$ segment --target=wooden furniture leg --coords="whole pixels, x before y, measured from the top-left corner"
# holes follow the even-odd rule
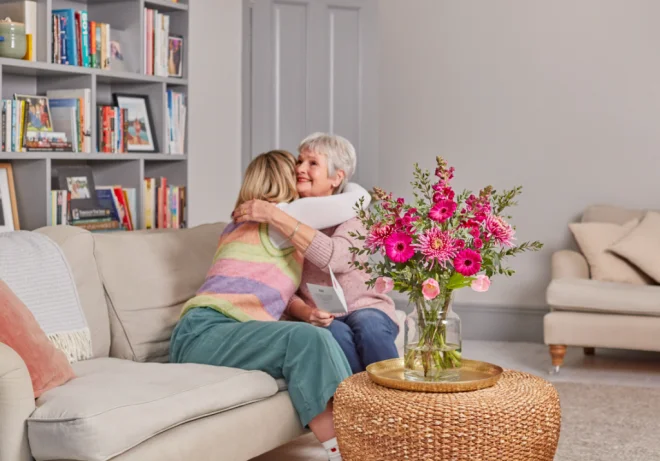
[[[584,350],[584,354],[588,356],[592,356],[595,355],[595,348],[593,347],[585,347]]]
[[[566,352],[568,346],[562,345],[550,345],[549,348],[552,359],[552,363],[553,367],[550,373],[558,373],[561,366],[562,366]]]

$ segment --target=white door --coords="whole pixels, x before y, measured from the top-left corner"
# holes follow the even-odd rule
[[[288,150],[297,155],[297,146],[304,137],[315,131],[331,132],[344,136],[353,143],[358,154],[358,167],[354,180],[369,188],[377,184],[378,111],[377,0],[245,0],[244,83],[243,154],[244,166],[259,153],[278,148]]]

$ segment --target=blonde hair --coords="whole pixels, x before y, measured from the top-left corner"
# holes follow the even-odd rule
[[[283,150],[272,150],[256,157],[247,167],[237,201],[236,207],[247,201],[255,199],[278,203],[291,201],[298,198],[295,169],[296,159],[290,152]]]

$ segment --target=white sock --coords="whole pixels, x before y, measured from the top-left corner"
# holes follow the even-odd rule
[[[322,443],[323,446],[326,450],[328,454],[328,459],[331,461],[343,461],[341,456],[336,438],[331,439]]]

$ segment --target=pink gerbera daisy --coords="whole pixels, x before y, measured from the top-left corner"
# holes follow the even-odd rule
[[[451,217],[454,213],[456,211],[457,205],[454,201],[448,200],[440,200],[430,209],[429,214],[429,218],[437,222],[441,223],[445,221]]]
[[[434,227],[427,231],[419,237],[419,243],[416,247],[429,261],[436,260],[444,266],[446,262],[454,258],[458,250],[458,242],[449,233],[438,228]]]
[[[457,272],[465,276],[472,276],[480,271],[482,259],[479,253],[471,249],[462,249],[454,259],[454,267]]]
[[[365,246],[369,249],[373,250],[381,248],[385,244],[385,240],[390,236],[393,230],[392,226],[387,224],[378,224],[373,226],[370,233],[365,242]]]
[[[412,245],[412,237],[409,235],[401,232],[397,232],[390,235],[385,241],[385,246],[386,254],[393,262],[400,263],[406,262],[414,256],[414,249]]]
[[[508,223],[501,217],[494,215],[488,215],[485,222],[488,237],[492,237],[496,242],[502,245],[507,245],[512,246],[515,232],[509,223]]]

